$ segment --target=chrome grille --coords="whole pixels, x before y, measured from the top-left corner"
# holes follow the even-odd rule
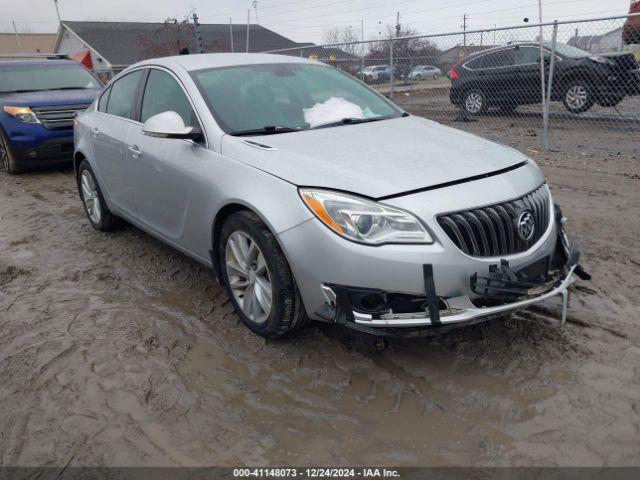
[[[543,185],[532,192],[516,200],[469,210],[444,214],[437,217],[438,222],[447,235],[460,250],[469,255],[479,257],[489,257],[509,255],[526,251],[538,241],[545,233],[549,225],[551,213],[550,201],[547,186]],[[517,223],[520,216],[525,211],[531,212],[534,218],[534,232],[532,237],[526,241],[521,239],[517,230]]]
[[[48,106],[42,107],[31,107],[31,109],[44,127],[49,130],[67,129],[72,127],[73,123],[73,118],[75,113],[84,111],[89,105],[85,104],[79,105]]]

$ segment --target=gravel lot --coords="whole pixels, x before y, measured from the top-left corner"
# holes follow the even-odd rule
[[[94,233],[85,217],[69,169],[51,169],[15,177],[0,175],[0,464],[5,465],[304,465],[308,464],[403,465],[640,465],[640,184],[638,147],[621,154],[610,149],[592,154],[536,153],[528,128],[508,119],[464,124],[465,128],[496,137],[498,123],[503,141],[534,157],[546,172],[554,194],[570,219],[568,228],[584,249],[584,265],[595,279],[581,283],[572,298],[569,324],[560,328],[558,299],[507,321],[476,326],[427,339],[394,342],[384,353],[375,353],[368,338],[339,329],[316,325],[286,340],[265,341],[253,335],[239,323],[223,290],[213,282],[210,272],[131,226],[111,234]]]

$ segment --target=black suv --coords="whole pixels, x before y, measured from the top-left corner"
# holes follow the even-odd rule
[[[505,112],[512,112],[520,105],[541,103],[540,45],[533,43],[520,43],[486,50],[467,57],[456,65],[450,72],[451,84],[450,101],[470,114],[479,114],[494,106]],[[562,101],[568,111],[575,114],[586,112],[596,103],[606,107],[615,106],[627,96],[640,94],[640,75],[637,62],[631,54],[618,53],[596,56],[570,45],[557,44],[552,93],[552,101]],[[548,75],[551,55],[551,45],[545,45],[545,61]]]

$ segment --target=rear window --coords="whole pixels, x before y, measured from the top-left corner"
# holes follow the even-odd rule
[[[475,70],[481,69],[483,66],[483,57],[478,57],[466,63],[464,67]]]
[[[483,56],[483,68],[498,68],[512,66],[514,65],[514,52],[512,48],[507,49],[493,52]]]
[[[106,111],[110,114],[129,119],[134,119],[136,99],[139,84],[143,71],[138,70],[120,78],[113,83],[110,88],[110,92]]]
[[[107,111],[106,110],[110,92],[110,88],[109,88],[102,94],[99,100],[98,105],[98,111],[103,112]]]

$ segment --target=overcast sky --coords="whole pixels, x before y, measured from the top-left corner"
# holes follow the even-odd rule
[[[537,0],[270,0],[258,0],[258,19],[260,24],[294,40],[320,42],[323,32],[336,26],[352,26],[359,34],[363,20],[365,39],[378,38],[381,32],[386,32],[386,25],[395,24],[396,11],[400,11],[400,23],[424,34],[457,31],[461,27],[463,14],[469,14],[468,27],[472,29],[521,24],[526,16],[537,22],[538,15]],[[193,11],[198,13],[201,23],[227,23],[231,17],[234,23],[246,23],[247,10],[252,4],[251,0],[58,0],[62,20],[141,21],[161,21],[168,17],[183,18]],[[13,31],[11,21],[15,21],[19,29],[34,32],[51,32],[57,29],[54,0],[0,0],[0,31]],[[543,0],[543,17],[544,21],[627,14],[631,0]],[[251,9],[251,21],[256,22],[255,10]]]

